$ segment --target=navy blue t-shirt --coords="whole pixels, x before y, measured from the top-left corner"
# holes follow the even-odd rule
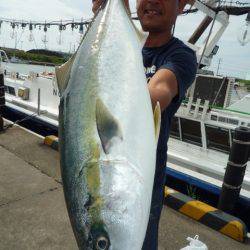
[[[171,121],[173,117],[180,105],[185,95],[185,93],[189,86],[191,85],[195,78],[197,67],[197,62],[195,52],[177,38],[173,37],[168,43],[160,47],[144,47],[142,51],[144,67],[148,82],[158,69],[168,69],[172,71],[175,75],[177,80],[178,86],[178,95],[173,99],[171,103],[162,113],[162,118],[160,134],[158,143],[157,156],[157,167],[164,165],[166,162],[167,143],[169,136]]]

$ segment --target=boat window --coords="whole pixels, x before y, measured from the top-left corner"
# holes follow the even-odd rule
[[[10,95],[14,95],[15,97],[15,89],[14,88],[9,86],[8,89],[8,91]]]
[[[5,85],[4,88],[5,92],[8,93],[8,86]]]
[[[222,122],[227,123],[227,118],[223,117],[219,117],[218,120],[218,121]]]
[[[238,120],[234,119],[230,119],[229,117],[228,122],[229,123],[234,125],[238,125]]]
[[[197,145],[202,146],[201,133],[200,122],[187,119],[181,118],[180,117],[181,122],[182,136],[183,141],[184,141]]]
[[[0,97],[4,96],[4,87],[2,86],[0,86]]]
[[[225,152],[229,152],[230,150],[230,149],[229,130],[227,129],[215,126],[205,124],[206,131],[207,145],[208,148],[217,150]]]
[[[217,116],[215,115],[211,115],[211,120],[216,121],[217,121]]]
[[[180,134],[179,125],[178,118],[174,116],[171,123],[170,132],[170,136],[174,138],[180,139]]]

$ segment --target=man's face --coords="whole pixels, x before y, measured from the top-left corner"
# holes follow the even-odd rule
[[[179,0],[137,0],[137,13],[143,29],[144,31],[155,32],[160,32],[168,30],[171,30],[174,23],[179,12]]]

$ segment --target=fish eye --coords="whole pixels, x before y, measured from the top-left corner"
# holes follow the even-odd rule
[[[109,242],[107,238],[101,236],[101,237],[98,238],[96,242],[96,246],[97,250],[107,250],[109,247]]]
[[[90,249],[97,250],[106,250],[110,249],[110,240],[107,232],[105,228],[105,224],[102,222],[95,222],[91,227],[91,228],[88,241],[89,241],[89,243]]]

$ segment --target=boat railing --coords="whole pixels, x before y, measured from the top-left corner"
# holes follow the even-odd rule
[[[197,97],[196,102],[193,102],[193,97],[189,97],[188,100],[188,102],[185,102],[178,111],[179,114],[197,119],[199,117],[202,119],[200,120],[205,120],[206,116],[209,111],[209,102],[210,101],[206,100],[202,103],[202,100],[198,98]]]
[[[246,115],[250,116],[250,113],[249,112],[245,112],[232,109],[228,108],[226,108],[214,107],[215,111],[217,108],[217,110],[222,111],[227,111],[232,112],[237,114]]]
[[[213,120],[215,120],[214,117],[213,113],[216,112],[226,113],[228,116],[228,113],[233,113],[237,116],[241,115],[246,116],[250,118],[250,112],[244,112],[228,108],[225,108],[214,105],[210,105],[209,101],[207,100],[203,101],[197,97],[196,102],[193,102],[193,98],[189,96],[189,98],[185,100],[186,101],[182,103],[181,107],[178,111],[179,115],[185,116],[196,119],[199,118],[203,120],[207,117],[206,114],[208,114],[208,119]],[[229,122],[225,122],[227,123],[236,124],[236,120],[230,119],[229,118]],[[219,116],[223,116],[221,113],[220,115],[216,115]],[[236,119],[240,119],[240,117],[238,118]],[[223,120],[218,120],[221,121]],[[231,118],[231,114],[230,117]]]
[[[18,80],[16,79],[20,80],[24,80],[30,77],[28,76],[30,75],[20,73],[15,71],[9,71],[6,69],[5,68],[4,73],[5,77],[7,77],[11,79]]]
[[[31,71],[30,70],[29,74],[24,74],[14,71],[8,71],[6,68],[4,71],[4,75],[12,79],[26,80],[27,79],[32,81],[33,80],[37,78],[37,77],[41,77],[54,80],[55,76],[56,75],[52,72],[46,72],[38,73]]]

